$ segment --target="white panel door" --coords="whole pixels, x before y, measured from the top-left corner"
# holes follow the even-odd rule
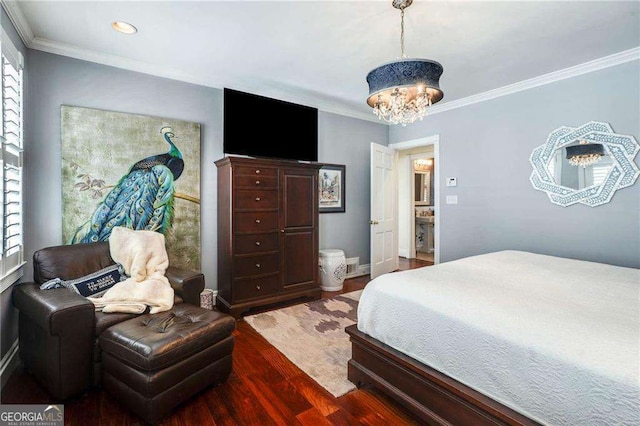
[[[396,151],[392,148],[373,143],[371,143],[371,211],[370,215],[371,253],[371,275],[372,279],[382,274],[397,270],[399,266],[397,229],[398,225],[397,217],[396,164]]]

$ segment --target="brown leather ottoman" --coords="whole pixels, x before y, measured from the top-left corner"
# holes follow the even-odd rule
[[[229,315],[182,303],[174,306],[172,310],[154,315],[146,314],[117,324],[109,328],[100,335],[103,365],[103,387],[120,401],[149,423],[155,423],[170,413],[175,407],[206,387],[225,381],[232,369],[232,354],[234,343],[232,332],[235,327],[235,320]]]

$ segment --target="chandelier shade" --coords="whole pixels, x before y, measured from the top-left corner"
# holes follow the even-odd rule
[[[396,88],[401,89],[408,92],[406,96],[411,99],[415,99],[421,89],[425,91],[433,104],[439,101],[443,98],[443,93],[439,86],[439,79],[443,72],[443,68],[441,64],[433,60],[412,58],[408,58],[387,63],[380,66],[369,72],[366,78],[369,88],[369,96],[367,100],[368,105],[373,108],[381,96],[383,101],[388,102],[391,95]]]
[[[571,165],[585,167],[597,163],[605,154],[604,146],[601,144],[594,144],[583,142],[578,145],[570,146],[566,147],[566,157]]]

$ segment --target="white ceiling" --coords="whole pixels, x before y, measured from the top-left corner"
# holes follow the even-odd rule
[[[399,56],[399,12],[392,8],[390,0],[349,2],[309,1],[288,2],[256,1],[197,2],[177,1],[76,2],[32,1],[18,3],[35,38],[32,47],[215,87],[229,87],[356,115],[371,114],[365,103],[368,91],[365,76],[373,68]],[[483,92],[640,46],[640,2],[583,2],[480,2],[415,0],[406,17],[406,42],[408,55],[438,60],[444,67],[441,86],[445,94],[443,103]],[[128,36],[115,32],[110,25],[115,19],[130,22],[139,29],[139,34]]]

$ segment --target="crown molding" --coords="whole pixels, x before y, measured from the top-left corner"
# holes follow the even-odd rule
[[[435,105],[429,108],[429,115],[435,114],[471,105],[512,94],[544,85],[622,64],[640,59],[640,46],[597,59],[574,66],[549,73],[491,90],[474,95]]]
[[[0,0],[0,3],[7,14],[9,18],[26,47],[31,48],[31,43],[35,36],[31,26],[24,15],[17,0]]]
[[[73,58],[89,62],[101,64],[127,70],[185,82],[205,86],[211,86],[204,79],[198,78],[189,74],[172,70],[165,67],[160,68],[156,65],[116,55],[104,53],[82,48],[75,46],[53,41],[35,36],[31,43],[31,49]]]
[[[292,88],[288,91],[276,90],[268,87],[232,81],[225,82],[206,79],[144,62],[61,43],[36,36],[16,0],[0,0],[0,3],[8,15],[25,45],[29,48],[123,69],[213,88],[231,87],[235,89],[272,97],[279,97],[285,100],[314,107],[322,111],[382,124],[389,125],[369,112],[350,107],[339,101],[323,100],[309,93],[302,93]],[[447,102],[437,104],[429,108],[429,115],[435,114],[464,107],[577,76],[619,65],[640,59],[640,46],[570,67],[477,94]]]
[[[380,120],[371,113],[348,107],[338,101],[334,102],[319,99],[314,95],[293,91],[280,91],[260,85],[252,85],[245,82],[230,82],[226,85],[220,81],[207,80],[184,73],[147,63],[115,55],[98,52],[37,37],[33,37],[28,47],[34,49],[91,62],[199,85],[215,88],[228,87],[261,95],[279,98],[289,101],[314,107],[322,111],[364,120],[380,124],[389,125]],[[619,65],[640,59],[640,46],[631,49],[567,68],[474,95],[435,105],[429,109],[429,115],[440,113],[472,105],[581,75]]]
[[[206,79],[153,64],[116,55],[99,52],[53,41],[36,36],[32,39],[30,48],[41,51],[136,72],[217,89],[227,87],[260,95],[278,98],[288,101],[317,108],[322,111],[378,123],[378,118],[367,112],[344,106],[342,102],[325,100],[320,99],[316,96],[293,90],[277,90],[272,88],[240,82],[229,81],[225,82],[211,78]]]

